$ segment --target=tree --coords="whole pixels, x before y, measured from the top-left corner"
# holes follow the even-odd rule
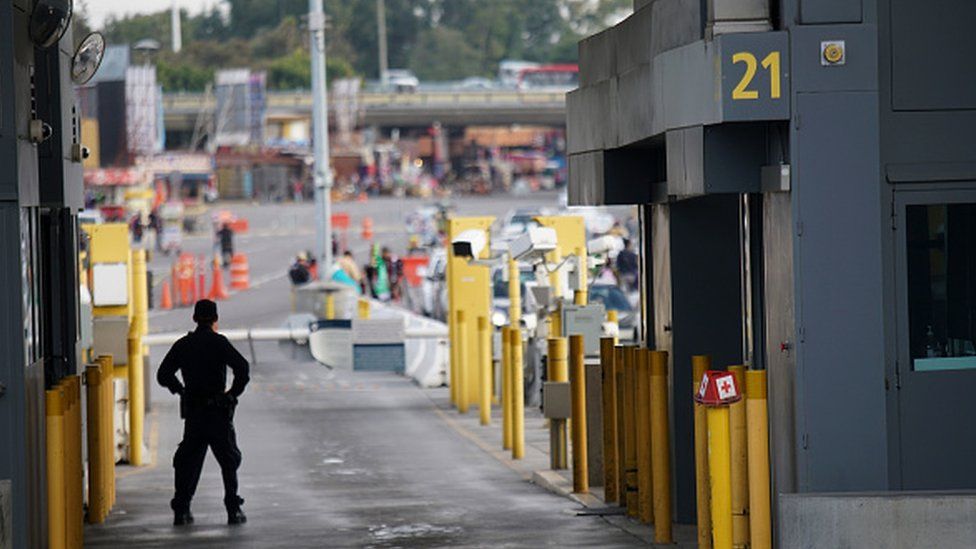
[[[418,77],[423,80],[454,80],[482,73],[479,52],[470,46],[465,37],[460,31],[443,27],[436,27],[424,31],[420,36],[410,58],[409,66]]]

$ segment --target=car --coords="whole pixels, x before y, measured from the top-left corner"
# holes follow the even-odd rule
[[[489,79],[481,77],[469,77],[461,81],[459,88],[466,90],[485,90],[494,89],[496,86],[495,82]]]
[[[414,93],[419,87],[420,83],[418,78],[412,71],[404,69],[391,69],[386,72],[386,81],[388,86],[398,93]]]
[[[539,216],[554,215],[553,211],[547,208],[527,207],[522,207],[509,211],[500,221],[498,235],[502,240],[511,240],[524,233],[530,228],[539,225],[534,219]]]
[[[492,284],[492,303],[493,309],[492,318],[492,322],[495,327],[500,327],[509,323],[509,309],[510,305],[509,286],[509,282],[506,278],[504,271],[508,266],[497,266],[492,268],[491,276]],[[520,280],[520,295],[526,296],[526,283],[535,280],[535,275],[531,266],[519,264]],[[523,296],[522,304],[524,309],[526,301]]]
[[[606,311],[616,311],[618,315],[619,334],[622,340],[635,340],[639,337],[640,321],[640,313],[632,304],[626,293],[617,286],[610,284],[592,284],[589,288],[589,303],[602,303]]]

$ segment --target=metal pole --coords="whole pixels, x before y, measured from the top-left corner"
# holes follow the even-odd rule
[[[603,425],[604,487],[605,503],[619,502],[617,476],[618,462],[617,422],[615,356],[615,337],[601,338],[602,395]]]
[[[711,495],[708,458],[708,429],[706,411],[703,405],[696,403],[694,407],[695,470],[696,484],[697,518],[697,532],[698,548],[703,549],[712,549],[711,508]],[[696,394],[705,372],[711,368],[711,360],[709,356],[699,355],[692,357],[693,376],[692,395]]]
[[[322,272],[328,273],[333,261],[332,255],[331,200],[330,194],[332,185],[329,152],[328,111],[327,94],[325,36],[326,18],[324,13],[322,0],[309,0],[309,20],[313,94],[313,119],[315,168],[314,173],[314,187],[316,210],[316,237],[317,257],[322,267]]]
[[[388,84],[388,51],[387,40],[386,21],[385,0],[377,0],[377,16],[378,38],[379,72],[380,81],[384,87]]]
[[[588,459],[586,411],[585,349],[583,335],[571,335],[569,339],[570,349],[570,372],[572,416],[572,425],[573,484],[575,493],[588,493],[589,489],[588,474]]]
[[[772,547],[771,533],[770,484],[767,393],[766,370],[750,370],[745,373],[747,390],[746,395],[749,491],[750,546],[754,549],[768,549]]]

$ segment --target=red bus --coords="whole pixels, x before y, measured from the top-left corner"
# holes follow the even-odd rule
[[[523,69],[518,75],[518,90],[569,90],[577,88],[579,83],[579,66],[575,64],[552,64]]]

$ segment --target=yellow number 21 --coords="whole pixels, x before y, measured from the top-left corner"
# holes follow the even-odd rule
[[[754,100],[759,98],[759,91],[748,89],[757,71],[757,58],[750,52],[740,52],[733,55],[732,60],[734,64],[745,63],[746,67],[742,78],[733,90],[732,95],[732,100]],[[775,99],[781,98],[780,55],[779,51],[773,51],[761,61],[762,67],[770,71],[770,98]]]

